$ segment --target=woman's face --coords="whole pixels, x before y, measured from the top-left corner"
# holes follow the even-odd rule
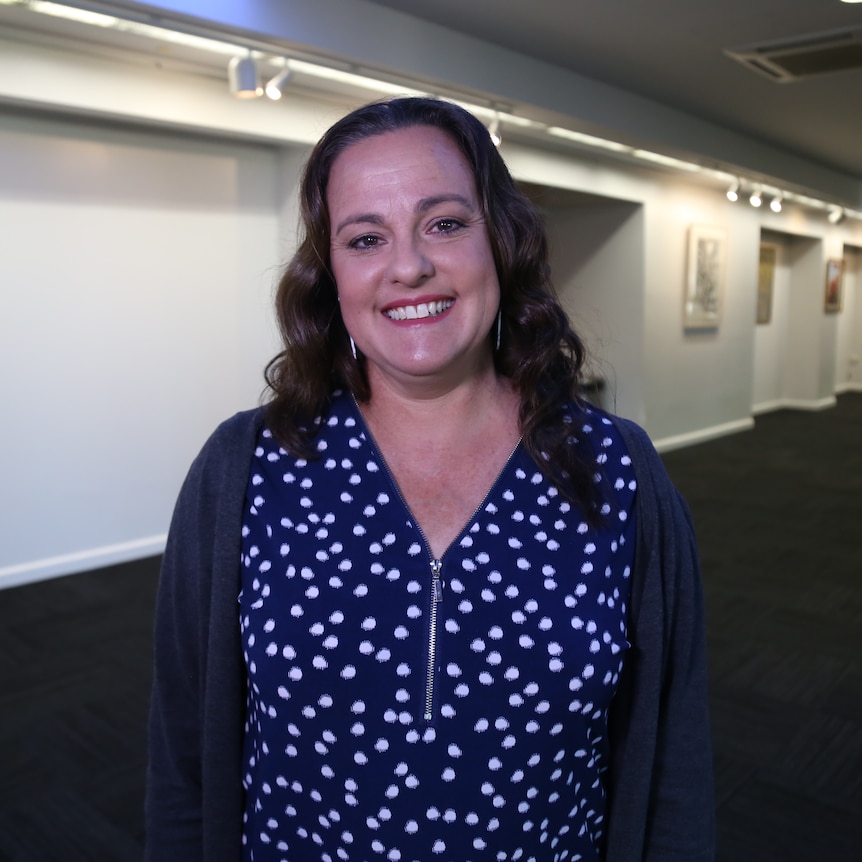
[[[350,146],[337,157],[331,169],[326,198],[331,224],[331,262],[345,326],[366,359],[371,387],[381,380],[410,389],[419,383],[454,387],[491,365],[490,332],[499,306],[500,291],[486,224],[469,164],[449,136],[435,127],[420,126],[368,138]]]

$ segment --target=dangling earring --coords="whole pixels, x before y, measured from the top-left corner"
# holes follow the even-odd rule
[[[354,360],[357,360],[357,350],[356,345],[352,337],[353,336],[348,335],[349,339],[351,351]]]
[[[495,350],[499,352],[501,341],[501,334],[502,314],[501,310],[498,310],[496,330]]]

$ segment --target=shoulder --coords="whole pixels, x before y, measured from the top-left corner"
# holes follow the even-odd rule
[[[202,567],[192,560],[204,555],[215,556],[221,546],[229,548],[231,553],[238,552],[234,545],[240,534],[240,515],[259,428],[263,424],[265,412],[262,408],[239,413],[223,422],[214,430],[190,466],[176,501],[169,530],[162,572],[162,582],[175,582],[187,588],[210,571],[211,567]]]
[[[255,447],[257,435],[265,420],[265,407],[240,412],[219,424],[206,441],[190,466],[178,500],[178,510],[191,504],[196,509],[207,499],[211,499],[230,489],[244,488]]]
[[[202,452],[214,449],[229,448],[245,440],[254,440],[258,432],[265,422],[266,412],[265,406],[239,412],[219,424],[205,443]]]
[[[637,484],[636,495],[640,542],[654,550],[661,548],[666,562],[683,565],[685,569],[698,568],[695,533],[691,513],[686,502],[670,478],[659,455],[645,430],[632,421],[615,416],[611,418],[628,448]]]
[[[250,457],[258,433],[265,421],[266,412],[264,407],[239,412],[219,424],[211,434],[204,444],[194,462],[191,471],[200,470],[217,462],[228,464],[235,460],[246,456]]]
[[[628,454],[637,484],[638,517],[645,528],[676,527],[691,531],[691,518],[687,505],[670,478],[659,455],[646,431],[634,421],[591,407],[591,413],[600,416],[605,428],[609,425],[615,429]]]
[[[572,428],[575,441],[579,443],[583,442],[595,448],[600,447],[604,440],[606,446],[611,442],[628,444],[627,438],[638,431],[646,438],[645,432],[633,423],[616,416],[594,405],[580,401],[571,400],[564,408],[564,420]]]
[[[660,460],[650,438],[645,430],[634,422],[624,418],[608,414],[610,421],[619,432],[634,459],[639,458],[645,461],[651,466],[655,466]]]
[[[676,493],[659,455],[646,431],[633,421],[610,414],[605,414],[610,422],[618,432],[627,449],[641,488],[649,488],[655,492],[670,491]]]
[[[573,402],[567,407],[567,420],[573,427],[575,440],[597,454],[611,446],[619,452],[623,452],[622,457],[627,465],[631,465],[639,476],[644,474],[661,476],[664,472],[662,463],[647,433],[638,425],[632,421],[615,415],[592,405]]]

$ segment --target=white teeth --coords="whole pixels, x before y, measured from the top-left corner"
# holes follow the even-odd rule
[[[441,300],[415,305],[408,305],[390,309],[385,312],[386,316],[393,320],[419,319],[436,316],[449,308],[453,304],[454,300]]]

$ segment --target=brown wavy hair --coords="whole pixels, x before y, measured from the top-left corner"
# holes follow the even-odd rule
[[[362,361],[354,359],[338,306],[336,286],[330,263],[330,223],[326,200],[329,176],[336,157],[352,145],[367,138],[417,126],[427,126],[442,130],[452,138],[472,169],[490,239],[501,292],[501,347],[493,353],[497,372],[509,378],[520,397],[519,420],[525,446],[545,474],[564,496],[592,511],[597,500],[593,469],[572,443],[571,405],[585,358],[584,345],[571,326],[550,282],[547,240],[541,217],[527,197],[519,190],[483,124],[470,113],[447,101],[427,98],[399,98],[365,105],[335,123],[315,146],[306,165],[301,184],[300,204],[303,233],[298,249],[283,271],[276,295],[276,310],[284,348],[267,366],[265,375],[272,397],[268,404],[268,426],[283,447],[301,457],[315,457],[313,437],[335,389],[348,389],[361,404],[372,396]]]

